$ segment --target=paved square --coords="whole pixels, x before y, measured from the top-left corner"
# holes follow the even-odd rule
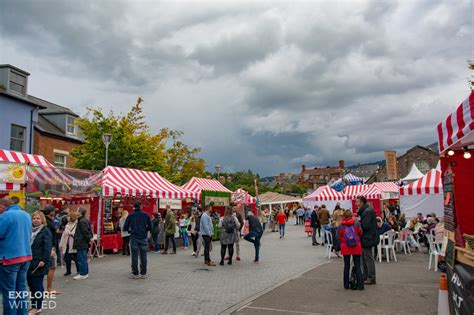
[[[120,255],[112,255],[98,259],[94,259],[90,266],[90,278],[83,281],[76,281],[69,277],[63,277],[64,268],[58,268],[54,287],[63,292],[57,299],[57,306],[55,310],[44,311],[49,314],[212,314],[233,311],[235,306],[246,300],[250,300],[260,293],[302,273],[328,260],[324,258],[324,248],[320,246],[311,246],[311,240],[303,232],[303,227],[288,224],[286,239],[280,240],[278,234],[267,231],[262,239],[261,260],[259,265],[253,264],[253,245],[241,239],[241,262],[234,261],[234,265],[210,267],[204,266],[202,256],[197,259],[191,256],[192,250],[179,250],[177,255],[166,256],[148,253],[148,268],[149,278],[145,280],[128,280],[130,269],[130,258]],[[220,243],[214,242],[213,259],[218,263],[220,254]]]

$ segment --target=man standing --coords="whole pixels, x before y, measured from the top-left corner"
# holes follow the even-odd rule
[[[3,315],[28,314],[28,306],[27,273],[32,256],[30,242],[32,231],[31,217],[17,205],[13,203],[10,199],[0,199],[0,287],[2,292],[3,308]],[[10,292],[19,293],[12,295]]]
[[[160,252],[159,241],[160,225],[161,221],[161,217],[158,211],[153,213],[152,227],[151,232],[151,236],[153,244],[154,252],[158,254]]]
[[[327,243],[328,240],[326,238],[326,231],[330,231],[331,229],[329,222],[330,220],[330,214],[325,205],[323,204],[319,212],[319,217],[320,223],[322,226],[323,231],[323,235],[324,243]]]
[[[212,238],[214,234],[214,229],[212,221],[210,216],[211,214],[211,206],[209,205],[205,207],[205,212],[202,214],[200,222],[200,232],[202,236],[204,243],[204,263],[209,266],[217,266],[210,258],[210,249]]]
[[[254,244],[255,250],[255,258],[254,263],[259,263],[260,240],[263,234],[263,229],[258,218],[255,217],[252,211],[247,212],[247,219],[249,223],[249,233],[243,237],[245,240]]]
[[[376,274],[373,251],[378,242],[377,229],[377,222],[376,218],[375,211],[367,205],[367,201],[365,197],[361,196],[357,198],[358,215],[360,218],[360,223],[362,230],[361,244],[363,251],[362,256],[363,266],[364,284],[371,285],[376,283]]]
[[[312,230],[312,244],[313,246],[320,245],[317,241],[317,234],[318,228],[320,225],[320,224],[317,212],[317,206],[314,206],[314,208],[312,212],[311,213],[310,219],[311,221],[310,222]]]
[[[74,237],[73,247],[77,252],[77,261],[79,269],[79,274],[72,279],[77,280],[83,280],[88,278],[88,271],[89,273],[87,258],[87,254],[90,242],[93,237],[90,225],[88,221],[85,216],[87,211],[84,208],[80,207],[77,210],[77,225]]]
[[[149,231],[151,231],[152,227],[150,216],[141,210],[141,201],[136,201],[133,206],[135,211],[127,217],[124,226],[124,230],[129,231],[130,235],[131,258],[132,262],[132,279],[145,279],[147,271],[147,236]],[[138,256],[140,256],[140,274],[139,276],[138,263]]]
[[[165,237],[165,246],[164,250],[161,254],[168,254],[169,243],[171,242],[173,247],[173,250],[171,254],[176,254],[176,241],[174,236],[176,232],[176,218],[174,213],[171,209],[169,205],[166,208],[166,212],[164,225]]]
[[[47,291],[51,293],[53,292],[58,294],[60,293],[53,289],[53,283],[56,269],[57,265],[57,257],[58,259],[57,250],[58,246],[57,241],[57,228],[53,221],[54,220],[55,212],[56,208],[52,205],[48,205],[42,210],[45,216],[47,224],[47,228],[50,230],[51,234],[52,248],[50,260],[51,264],[50,265],[49,271],[47,275]]]

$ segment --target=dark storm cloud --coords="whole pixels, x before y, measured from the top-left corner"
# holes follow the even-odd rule
[[[138,2],[116,1],[77,2],[69,1],[1,1],[2,20],[0,24],[3,44],[11,48],[5,57],[15,59],[14,49],[24,58],[42,63],[31,76],[37,78],[44,72],[58,81],[67,78],[82,88],[61,96],[69,101],[74,92],[80,104],[113,99],[116,105],[125,94],[131,100],[138,94],[145,97],[150,125],[155,129],[164,126],[185,130],[185,141],[203,147],[203,155],[211,166],[217,163],[234,170],[252,168],[264,175],[299,168],[300,164],[331,164],[342,158],[349,162],[361,162],[380,159],[384,149],[404,150],[414,145],[435,142],[435,125],[466,95],[466,60],[472,59],[472,3],[468,0],[459,1],[454,4],[449,1],[386,1],[273,3],[269,2]],[[50,91],[52,99],[62,91]]]

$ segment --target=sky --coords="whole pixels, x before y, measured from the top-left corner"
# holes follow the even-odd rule
[[[445,1],[252,1],[51,1],[1,0],[0,5],[0,63],[9,63],[30,72],[28,93],[70,108],[82,115],[87,114],[87,107],[100,106],[104,111],[127,112],[139,95],[142,99],[147,121],[154,132],[164,127],[184,131],[183,141],[200,149],[210,171],[218,163],[224,172],[252,169],[264,177],[282,172],[299,172],[301,166],[334,165],[341,159],[346,161],[346,165],[381,160],[384,150],[396,150],[401,154],[414,145],[427,145],[437,141],[436,125],[457,107],[469,93],[467,60],[474,60],[474,41],[473,32],[474,0]]]

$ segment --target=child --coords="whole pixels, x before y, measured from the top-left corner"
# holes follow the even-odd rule
[[[189,224],[190,226],[190,222],[186,214],[182,214],[180,219],[179,222],[180,229],[182,236],[182,246],[185,250],[186,249],[189,247],[188,228]]]

